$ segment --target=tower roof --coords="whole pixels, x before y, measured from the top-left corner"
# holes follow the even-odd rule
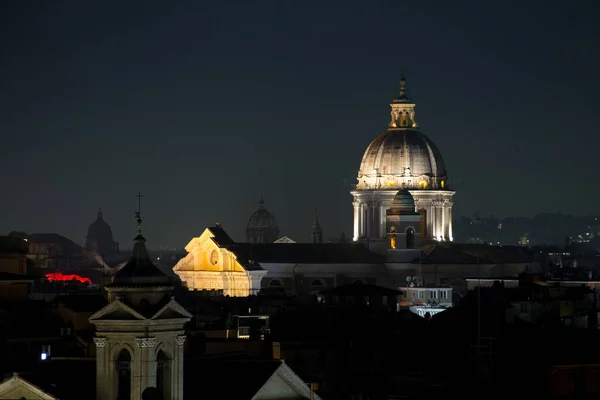
[[[136,212],[137,228],[137,234],[134,240],[134,244],[132,257],[118,273],[116,273],[110,286],[115,287],[142,286],[168,286],[173,284],[172,279],[166,275],[157,267],[153,263],[150,258],[145,244],[146,240],[142,234],[142,221],[140,211]]]

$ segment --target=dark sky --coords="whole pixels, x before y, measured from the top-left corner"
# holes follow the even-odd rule
[[[351,235],[352,201],[342,180],[355,178],[365,148],[388,124],[390,100],[397,94],[401,72],[406,74],[421,127],[439,146],[456,189],[455,213],[459,215],[490,214],[531,216],[539,212],[598,213],[600,186],[598,179],[598,124],[594,116],[600,105],[599,11],[595,1],[377,1],[325,0],[56,1],[2,0],[0,7],[2,59],[0,66],[0,165],[4,173],[0,201],[0,231],[58,232],[81,244],[100,206],[122,248],[129,247],[135,232],[136,193],[142,191],[145,232],[151,246],[183,246],[207,226],[219,220],[235,239],[242,239],[247,220],[262,195],[279,222],[281,232],[298,240],[307,240],[316,205],[327,237]]]

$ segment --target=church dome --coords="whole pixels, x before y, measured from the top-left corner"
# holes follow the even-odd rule
[[[387,188],[430,189],[442,189],[446,188],[447,171],[441,154],[433,141],[420,130],[416,122],[414,110],[415,104],[406,95],[406,80],[402,79],[400,95],[391,105],[391,115],[392,119],[387,129],[372,141],[367,148],[362,159],[358,176],[357,189],[383,189]]]
[[[259,203],[259,209],[252,214],[248,222],[246,230],[246,237],[248,242],[255,243],[271,243],[278,239],[279,231],[276,220],[274,215],[266,209],[265,203],[262,199]]]
[[[100,209],[97,214],[97,218],[88,228],[85,247],[87,250],[102,254],[107,254],[113,251],[114,247],[113,236],[112,230],[109,224],[103,220],[103,215]]]

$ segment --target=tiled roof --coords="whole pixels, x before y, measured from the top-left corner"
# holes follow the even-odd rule
[[[346,264],[350,263],[371,264],[385,263],[385,256],[374,253],[361,244],[322,243],[318,244],[308,243],[275,243],[263,244],[238,243],[224,246],[235,254],[243,265],[249,265],[251,260],[260,263],[288,263],[311,264]]]
[[[398,296],[403,293],[396,290],[383,287],[375,285],[359,283],[354,284],[346,285],[324,290],[320,292],[325,295],[344,296],[366,296],[370,295],[383,296]]]
[[[425,263],[446,264],[499,264],[522,263],[534,262],[534,258],[532,254],[523,248],[516,246],[491,246],[483,244],[471,244],[453,243],[448,245],[430,244],[425,246],[421,249],[422,253],[421,262]]]
[[[472,264],[485,263],[485,260],[477,258],[476,256],[465,254],[452,248],[448,248],[438,245],[433,248],[429,247],[425,248],[427,252],[423,252],[420,262],[422,263],[439,264]],[[419,262],[419,260],[415,260],[412,262]]]
[[[235,243],[234,242],[232,238],[231,238],[221,226],[214,226],[208,228],[210,232],[214,235],[213,239],[217,245],[221,246],[221,247]]]

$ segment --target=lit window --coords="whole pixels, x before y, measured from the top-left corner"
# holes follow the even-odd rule
[[[437,291],[433,290],[431,291],[430,292],[430,298],[432,299],[436,299],[437,297]]]
[[[444,290],[445,291],[441,291],[439,292],[440,294],[440,299],[447,299],[448,297],[448,292]]]
[[[418,297],[419,299],[423,299],[424,298],[424,294],[422,290],[419,290],[418,293]]]

